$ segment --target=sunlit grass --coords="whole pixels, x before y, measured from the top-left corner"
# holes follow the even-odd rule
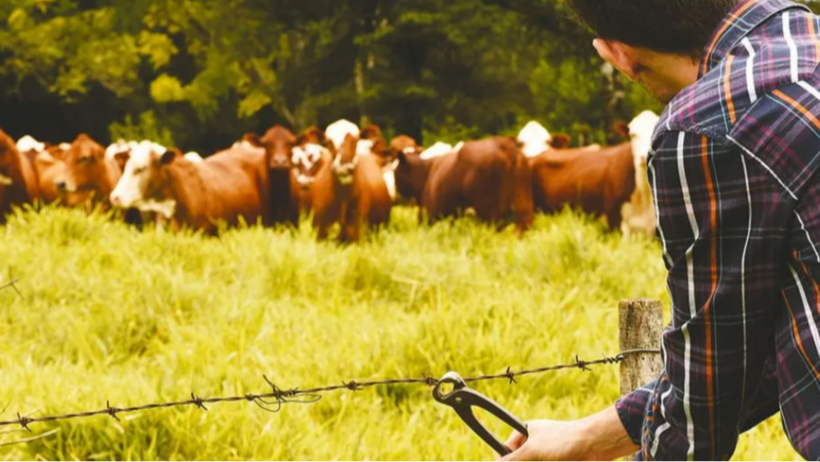
[[[9,290],[0,292],[0,407],[9,404],[3,418],[104,407],[107,400],[119,407],[160,400],[184,399],[191,395],[211,396],[265,391],[264,373],[283,388],[336,384],[343,380],[443,374],[450,369],[469,375],[571,361],[576,354],[591,360],[617,351],[617,301],[635,296],[667,299],[659,247],[651,241],[623,242],[620,236],[604,234],[599,225],[570,213],[538,219],[534,232],[519,240],[511,229],[500,234],[467,220],[419,229],[412,210],[396,210],[389,230],[361,245],[344,247],[331,243],[316,243],[308,227],[296,232],[247,229],[227,232],[221,239],[153,231],[140,233],[121,224],[75,212],[54,209],[17,215],[0,232],[0,284],[15,277],[24,299]],[[156,411],[122,417],[122,423],[107,417],[33,426],[36,432],[58,428],[58,435],[29,444],[0,449],[2,458],[97,459],[489,459],[493,456],[452,411],[434,403],[426,387],[401,387],[330,394],[314,405],[292,405],[273,415],[247,403],[212,406],[208,413],[193,409]],[[571,371],[521,379],[514,387],[501,382],[476,387],[523,418],[575,419],[608,406],[618,397],[617,367],[586,373]],[[775,420],[743,439],[738,459],[795,459]]]

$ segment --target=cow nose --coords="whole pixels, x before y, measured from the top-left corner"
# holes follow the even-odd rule
[[[67,187],[67,183],[64,181],[57,181],[55,187],[56,185],[57,190],[61,192],[66,192],[68,188]]]
[[[116,195],[112,194],[110,198],[112,205],[119,207],[121,203],[121,199],[119,195]]]

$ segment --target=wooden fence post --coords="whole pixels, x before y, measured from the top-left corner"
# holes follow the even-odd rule
[[[621,353],[632,350],[655,350],[659,349],[663,325],[663,307],[662,302],[655,300],[638,299],[619,302],[619,345]],[[622,397],[660,377],[663,367],[661,356],[656,353],[627,354],[620,365],[620,387]],[[623,460],[638,460],[639,453],[634,456]]]

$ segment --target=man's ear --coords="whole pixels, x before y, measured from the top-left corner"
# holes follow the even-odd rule
[[[636,65],[633,48],[623,42],[607,40],[596,38],[592,44],[601,58],[609,62],[622,73],[632,80],[635,80],[637,76],[635,72]]]

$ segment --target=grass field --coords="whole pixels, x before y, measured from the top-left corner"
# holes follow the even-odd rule
[[[538,219],[535,230],[519,241],[511,229],[499,234],[468,220],[419,229],[410,210],[396,210],[390,229],[366,244],[347,247],[315,242],[308,229],[295,233],[254,228],[229,232],[220,239],[155,232],[139,233],[118,223],[65,210],[18,214],[0,232],[0,284],[16,278],[24,299],[10,290],[0,291],[0,409],[8,405],[1,418],[102,408],[107,401],[118,408],[156,400],[187,399],[192,391],[204,396],[265,392],[264,373],[284,388],[334,384],[343,380],[443,374],[450,369],[469,375],[572,361],[576,353],[586,360],[617,352],[617,301],[634,297],[667,298],[658,245],[648,241],[622,242],[620,236],[602,234],[600,226],[570,213]],[[193,409],[155,411],[121,416],[121,423],[107,417],[32,426],[36,433],[57,429],[57,434],[32,443],[0,447],[0,458],[89,459],[493,459],[492,455],[451,410],[434,403],[426,387],[400,387],[328,394],[316,405],[290,405],[275,415],[247,403],[213,405],[208,413]],[[523,418],[573,419],[604,408],[618,398],[617,367],[586,373],[571,371],[520,379],[517,386],[499,382],[475,387]],[[736,458],[746,460],[796,458],[776,419],[744,436]],[[0,443],[32,436],[18,432],[0,434]]]

